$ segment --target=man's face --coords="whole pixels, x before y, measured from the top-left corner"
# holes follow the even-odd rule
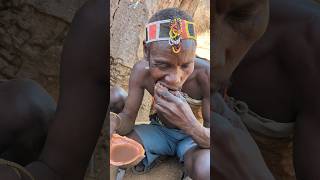
[[[146,49],[146,57],[149,49],[150,52],[150,72],[153,79],[157,82],[161,82],[163,85],[172,90],[180,90],[186,79],[190,76],[194,69],[194,62],[196,47],[196,43],[192,40],[182,40],[182,47],[180,52],[176,54],[172,52],[171,46],[168,43],[168,41],[162,41],[154,42],[150,44],[149,48]]]
[[[244,56],[256,40],[260,38],[265,31],[268,23],[269,11],[269,0],[216,0],[216,2],[213,6],[214,10],[213,35],[213,56],[211,68],[212,78],[214,81],[212,89],[218,89],[221,84],[227,81]]]

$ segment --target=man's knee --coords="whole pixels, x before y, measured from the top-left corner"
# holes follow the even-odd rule
[[[136,141],[142,145],[143,145],[142,141],[138,134],[133,130],[126,136]]]
[[[115,86],[110,88],[110,109],[112,112],[119,113],[123,110],[125,103],[126,100],[128,95],[126,91],[120,87],[119,86]]]
[[[204,149],[194,153],[189,153],[189,158],[186,158],[185,163],[186,169],[188,174],[192,179],[197,180],[209,180],[210,178],[210,150],[208,149]]]
[[[50,122],[53,118],[56,109],[56,105],[52,97],[38,84],[34,81],[25,79],[18,79],[16,80],[12,80],[5,82],[7,84],[2,84],[1,91],[7,94],[7,97],[4,97],[5,101],[8,101],[7,112],[11,115],[4,120],[11,122],[3,122],[6,126],[9,132],[7,133],[14,135],[11,144],[3,154],[1,155],[11,160],[16,160],[23,164],[33,160],[38,156],[45,140],[47,134],[47,130]]]
[[[193,163],[194,164],[193,171],[193,179],[196,180],[209,180],[210,178],[210,159],[196,158]]]
[[[13,80],[12,85],[15,90],[16,94],[14,94],[15,98],[16,107],[17,113],[17,120],[24,120],[25,124],[19,124],[22,126],[29,126],[35,123],[40,124],[46,129],[47,129],[48,124],[53,118],[56,109],[56,105],[52,97],[48,94],[46,90],[39,85],[39,84],[32,80],[24,79],[17,80]]]

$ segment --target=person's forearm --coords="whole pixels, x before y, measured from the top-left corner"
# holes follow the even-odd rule
[[[199,147],[204,148],[210,148],[210,128],[203,127],[197,120],[193,125],[188,128],[184,130],[187,134],[189,134],[198,145]]]
[[[122,112],[118,114],[119,118],[119,123],[117,127],[116,132],[121,135],[126,135],[131,132],[134,127],[135,117],[127,115],[125,112]]]

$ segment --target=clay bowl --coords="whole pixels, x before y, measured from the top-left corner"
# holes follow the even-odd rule
[[[144,152],[145,154],[145,151],[141,144],[132,139],[129,138],[124,136],[121,136],[117,134],[113,134],[111,139],[110,148],[110,164],[125,169],[123,168],[128,168],[133,166],[137,164],[145,157]]]

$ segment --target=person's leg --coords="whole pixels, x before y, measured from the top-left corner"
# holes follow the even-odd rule
[[[15,162],[20,164],[25,165],[38,158],[46,137],[49,122],[54,116],[56,105],[52,97],[39,85],[33,81],[24,79],[19,80],[11,80],[0,83],[0,158]]]
[[[175,153],[175,146],[176,148],[175,142],[168,137],[163,128],[165,128],[154,122],[150,122],[152,123],[147,125],[146,124],[140,125],[135,126],[134,130],[128,135],[128,137],[133,139],[142,144],[145,150],[145,156],[146,156],[138,165],[134,167],[134,173],[141,174],[148,172],[150,170],[154,167],[158,165],[167,156],[173,156]]]
[[[180,159],[181,160],[179,161],[184,163],[184,167],[186,171],[185,173],[194,180],[209,180],[210,178],[210,149],[200,149],[190,136],[186,136],[186,138],[178,143],[177,148],[177,155]]]
[[[142,145],[143,147],[143,143],[138,134],[133,130],[134,131],[131,131],[128,135],[128,137],[136,141]]]
[[[201,149],[197,147],[193,148],[192,148],[185,153],[184,158],[184,162],[185,168],[187,172],[188,176],[189,176],[194,180],[210,180],[210,149]]]

